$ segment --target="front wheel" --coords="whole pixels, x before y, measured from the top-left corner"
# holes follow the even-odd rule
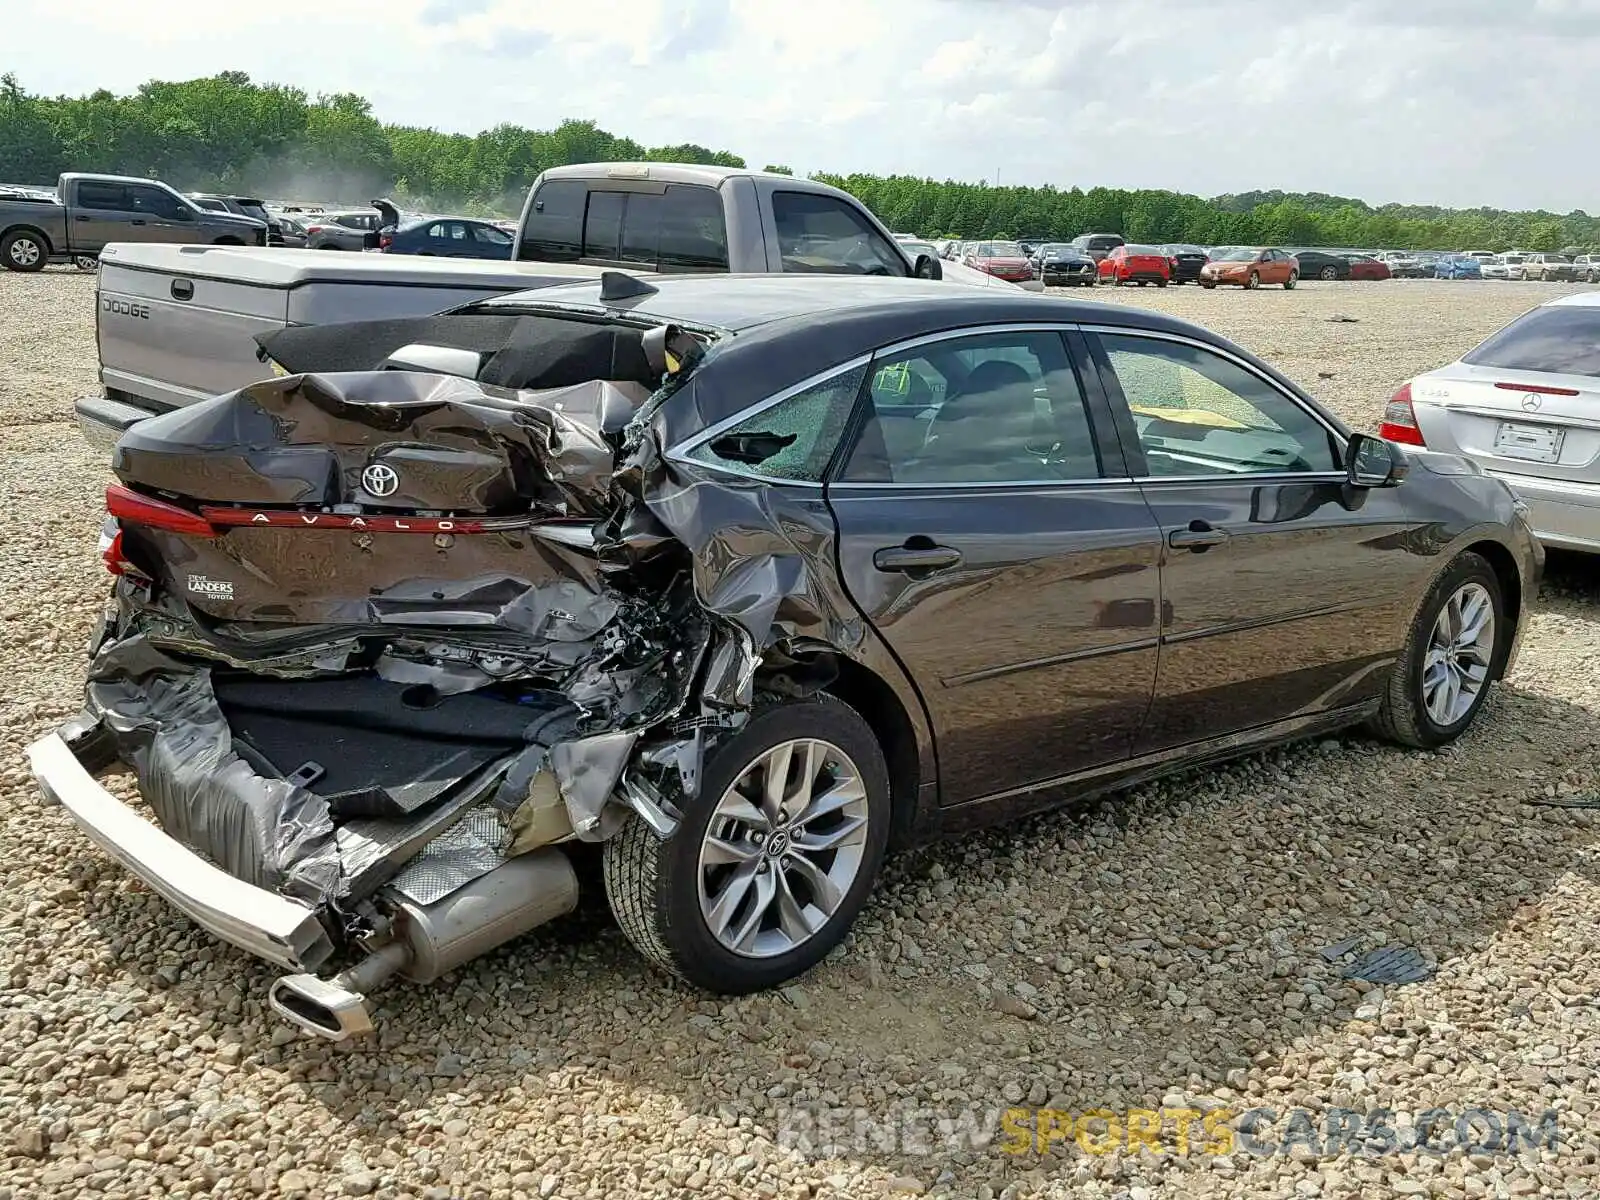
[[[1432,749],[1451,743],[1468,729],[1485,702],[1508,634],[1503,618],[1504,602],[1500,582],[1489,563],[1475,552],[1464,552],[1450,563],[1429,590],[1413,622],[1403,654],[1393,668],[1374,727],[1380,735],[1404,745]]]
[[[844,937],[869,895],[885,853],[890,817],[890,786],[884,754],[870,728],[851,707],[827,696],[765,709],[707,758],[698,795],[673,835],[663,840],[635,816],[604,846],[604,880],[610,906],[625,935],[646,958],[692,984],[718,993],[741,994],[775,986],[813,967]]]
[[[1216,288],[1217,284],[1213,282],[1208,282],[1202,281],[1201,284],[1202,288],[1206,290],[1213,290]]]
[[[1286,290],[1291,290],[1295,288],[1298,281],[1298,271],[1291,270],[1283,285]]]
[[[1246,289],[1253,290],[1259,289],[1260,285],[1260,278],[1259,273],[1251,270],[1244,285]]]

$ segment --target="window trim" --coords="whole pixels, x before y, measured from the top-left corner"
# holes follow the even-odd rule
[[[1216,355],[1242,368],[1309,415],[1328,433],[1334,445],[1347,444],[1350,437],[1318,409],[1236,354],[1202,340],[1163,331],[1121,326],[1083,324],[1078,327],[1082,333],[1092,338],[1089,349],[1120,432],[1124,430],[1124,454],[1131,467],[1143,466],[1145,474],[1135,473],[1133,479],[1142,484],[1227,483],[1250,483],[1257,487],[1264,481],[1341,481],[1347,478],[1345,471],[1331,468],[1327,471],[1299,472],[1266,472],[1260,471],[1178,476],[1149,474],[1143,448],[1132,425],[1131,407],[1100,340],[1101,335],[1142,338],[1190,346]]]
[[[829,472],[825,469],[823,480],[809,481],[775,477],[692,458],[693,452],[726,432],[798,394],[859,369],[869,367],[874,355],[866,354],[827,368],[715,423],[663,452],[663,457],[680,465],[720,471],[740,479],[748,479],[779,486],[821,489],[826,486]],[[853,434],[855,409],[859,404],[859,394],[852,402],[852,412],[847,419],[841,441]]]

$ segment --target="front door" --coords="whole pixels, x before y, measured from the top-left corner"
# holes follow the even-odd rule
[[[921,692],[934,729],[945,806],[1032,788],[1071,773],[1127,759],[1149,704],[1156,670],[1159,534],[1139,488],[1129,480],[1110,421],[1091,422],[1091,405],[1105,405],[1095,379],[1085,389],[1060,332],[994,330],[939,337],[877,358],[868,380],[871,409],[845,464],[826,489],[838,525],[840,571],[854,601],[880,632]]]
[[[1148,753],[1369,700],[1382,688],[1409,620],[1410,577],[1399,581],[1388,541],[1407,527],[1397,492],[1383,489],[1349,493],[1341,465],[1342,437],[1309,406],[1241,361],[1187,340],[1103,331],[1093,336],[1094,353],[1123,426],[1130,463],[1161,528],[1164,546],[1160,664],[1154,701],[1137,750]]]

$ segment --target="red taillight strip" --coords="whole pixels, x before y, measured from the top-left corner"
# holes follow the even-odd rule
[[[1580,390],[1546,385],[1532,385],[1508,382],[1496,382],[1493,387],[1501,390],[1561,396],[1580,396]]]
[[[202,513],[207,522],[218,527],[247,527],[350,530],[373,533],[454,534],[482,534],[526,528],[535,522],[529,517],[497,518],[446,518],[329,513],[202,506]]]
[[[219,532],[206,519],[178,506],[142,495],[117,483],[106,488],[106,508],[109,515],[121,521],[174,532],[204,537],[217,537]]]

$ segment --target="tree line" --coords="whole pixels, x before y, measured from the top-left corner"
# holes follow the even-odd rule
[[[0,78],[0,182],[45,184],[67,169],[158,177],[184,189],[355,201],[387,193],[418,209],[508,214],[517,212],[532,180],[545,168],[577,162],[635,160],[746,166],[741,156],[691,143],[651,147],[601,129],[594,121],[568,119],[545,131],[504,123],[472,136],[380,122],[365,98],[348,92],[309,96],[303,89],[252,81],[244,72],[227,73],[179,82],[150,81],[128,96],[101,90],[79,97],[33,95],[11,73]],[[1586,214],[1368,204],[1358,199],[1315,193],[1252,192],[1208,198],[1158,189],[1007,187],[897,175],[814,175],[859,197],[893,229],[935,237],[1018,237],[1067,240],[1083,232],[1120,233],[1131,241],[1551,251],[1600,247],[1600,219]]]

